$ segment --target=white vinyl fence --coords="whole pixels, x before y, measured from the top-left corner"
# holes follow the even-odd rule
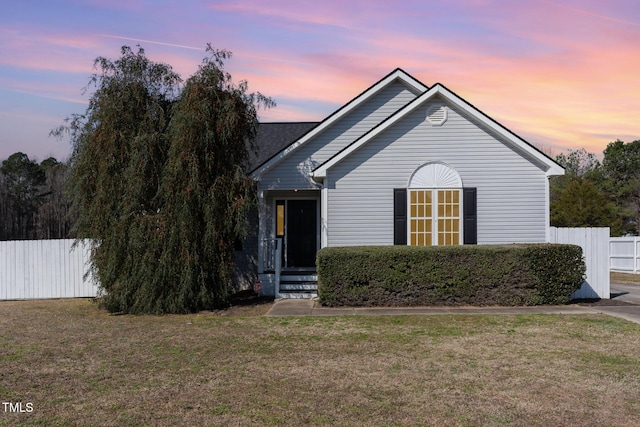
[[[73,248],[74,239],[59,240],[9,241],[0,242],[0,300],[52,298],[95,297],[99,288],[91,276],[84,277],[89,268],[89,244],[79,244]],[[573,298],[610,298],[609,267],[611,261],[611,270],[632,271],[640,265],[638,258],[640,251],[640,244],[636,238],[629,243],[628,238],[611,238],[611,259],[609,255],[610,240],[608,228],[560,228],[550,227],[550,242],[574,244],[582,247],[587,267],[587,277],[580,290],[573,294]],[[624,242],[624,248],[616,242]]]
[[[609,252],[610,228],[562,228],[550,227],[550,243],[561,243],[578,245],[583,249],[583,253],[587,269],[586,274],[586,279],[581,288],[572,295],[573,299],[592,298],[610,299]]]
[[[89,245],[80,243],[72,248],[74,240],[70,239],[57,240],[5,241],[0,242],[0,300],[87,297],[95,297],[98,289],[91,276],[84,277],[89,268]]]
[[[630,237],[614,237],[610,239],[610,264],[609,264],[611,271],[631,273],[637,274],[640,273],[640,237],[634,236]]]

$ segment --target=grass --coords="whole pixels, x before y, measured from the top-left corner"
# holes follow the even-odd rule
[[[483,315],[306,317],[274,318],[262,316],[270,305],[246,306],[219,312],[180,316],[110,316],[88,300],[0,301],[0,401],[33,403],[33,413],[0,413],[0,426],[33,425],[92,426],[312,425],[370,426],[607,426],[640,426],[640,325],[601,315],[560,316],[542,315],[487,316]]]
[[[612,282],[628,284],[640,284],[640,274],[625,273],[611,272],[610,275],[610,281]]]

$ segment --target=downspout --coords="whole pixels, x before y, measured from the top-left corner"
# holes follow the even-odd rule
[[[323,185],[321,189],[321,248],[327,247],[328,243],[328,229],[327,225],[328,215],[328,189]]]
[[[546,230],[545,243],[551,243],[550,220],[550,180],[551,176],[547,175],[545,181],[545,218]]]
[[[258,273],[263,275],[264,271],[264,250],[263,250],[265,235],[265,224],[264,224],[266,213],[266,208],[264,198],[264,190],[258,190]]]
[[[320,203],[321,207],[320,212],[320,236],[321,248],[327,247],[328,243],[328,229],[327,225],[328,213],[328,191],[327,178],[314,177],[312,173],[311,177],[315,182],[318,187],[320,187],[321,198]]]

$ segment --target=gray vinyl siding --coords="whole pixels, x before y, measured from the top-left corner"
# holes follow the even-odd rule
[[[327,176],[328,194],[328,246],[366,245],[393,245],[393,188],[407,188],[411,174],[420,166],[431,161],[445,162],[460,174],[464,187],[477,187],[477,244],[532,242],[544,242],[546,238],[546,210],[545,172],[509,146],[483,130],[449,105],[448,120],[441,126],[430,126],[424,119],[429,106],[443,102],[435,100],[409,114],[389,129],[371,140],[329,170]]]
[[[317,187],[308,176],[312,170],[384,120],[399,109],[415,98],[417,94],[400,82],[395,81],[378,92],[365,102],[347,114],[311,140],[307,141],[261,177],[259,185],[260,189],[290,190],[295,189],[316,189]]]

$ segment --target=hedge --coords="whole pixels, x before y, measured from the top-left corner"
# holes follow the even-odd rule
[[[317,256],[318,280],[318,294],[320,303],[327,306],[380,306],[503,305],[512,306],[568,303],[571,295],[580,288],[585,276],[586,269],[580,246],[560,244],[535,244],[531,245],[431,247],[391,246],[347,247],[332,247],[320,249]]]

